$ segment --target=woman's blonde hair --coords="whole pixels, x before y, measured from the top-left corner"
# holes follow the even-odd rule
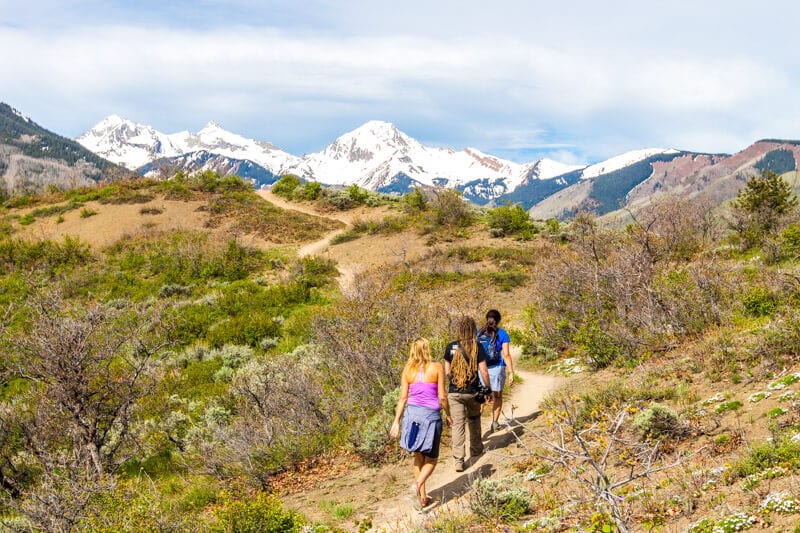
[[[407,363],[408,368],[415,371],[422,366],[425,366],[431,362],[431,354],[429,341],[426,338],[418,337],[412,343],[409,353],[409,357]]]
[[[461,318],[458,325],[458,341],[467,356],[467,360],[459,354],[454,354],[451,364],[451,381],[459,388],[465,388],[466,384],[474,379],[477,374],[477,353],[476,324],[473,318],[466,316]]]

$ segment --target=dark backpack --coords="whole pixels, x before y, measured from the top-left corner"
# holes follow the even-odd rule
[[[501,353],[497,348],[496,344],[497,336],[491,336],[487,331],[483,330],[478,333],[477,341],[482,345],[486,354],[486,362],[487,366],[494,366],[499,364],[502,359]]]

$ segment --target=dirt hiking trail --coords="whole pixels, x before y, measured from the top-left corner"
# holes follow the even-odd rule
[[[290,211],[296,211],[315,216],[333,219],[344,223],[345,227],[326,234],[322,239],[309,243],[299,248],[297,252],[299,258],[309,255],[320,255],[331,247],[332,239],[351,228],[354,220],[361,218],[378,218],[384,214],[376,215],[374,208],[370,211],[355,209],[343,212],[323,213],[306,204],[291,202],[284,199],[267,190],[258,190],[257,193],[263,198],[281,208]],[[340,273],[339,282],[341,287],[346,287],[350,285],[357,271],[355,266],[338,261],[337,267]]]
[[[545,396],[566,382],[566,378],[530,372],[516,368],[517,381],[504,395],[503,413],[500,418],[501,430],[491,433],[489,429],[491,408],[485,408],[482,418],[482,437],[485,451],[480,457],[467,459],[465,472],[457,472],[449,445],[442,445],[438,465],[427,482],[427,492],[434,502],[421,512],[413,507],[408,488],[412,482],[412,461],[410,457],[400,464],[384,467],[381,472],[363,473],[351,473],[352,481],[342,480],[342,485],[326,488],[318,486],[316,492],[328,493],[333,492],[332,496],[346,497],[346,493],[362,490],[371,493],[372,497],[360,499],[371,502],[358,509],[359,514],[366,514],[372,517],[372,527],[369,531],[377,533],[404,532],[416,529],[422,521],[444,511],[454,511],[466,505],[460,498],[469,491],[473,480],[505,474],[514,460],[525,451],[517,445],[517,438],[524,430],[522,425],[535,419],[540,415],[539,405]],[[290,202],[262,189],[258,195],[281,208],[342,221],[346,227],[327,234],[321,239],[305,245],[298,250],[298,256],[326,253],[337,260],[337,267],[340,272],[340,286],[347,287],[357,270],[388,262],[393,255],[399,255],[396,250],[409,248],[414,255],[421,253],[411,240],[392,242],[384,236],[382,244],[372,242],[366,255],[363,243],[353,252],[348,253],[347,244],[337,246],[332,253],[331,240],[351,227],[354,221],[376,219],[386,215],[388,211],[370,209],[323,213],[306,204]],[[306,513],[313,510],[308,507],[315,498],[302,490],[286,499]],[[512,346],[511,353],[515,361],[520,357],[520,347]],[[443,430],[449,434],[449,427]]]
[[[340,273],[339,284],[342,289],[350,287],[356,274],[370,268],[399,262],[424,255],[428,251],[421,238],[407,233],[369,237],[365,236],[352,242],[347,242],[332,246],[331,241],[338,235],[350,229],[356,221],[376,221],[394,212],[387,207],[360,207],[344,211],[319,211],[310,204],[287,201],[268,190],[257,190],[258,194],[267,201],[285,210],[296,211],[315,216],[332,219],[344,223],[345,227],[326,234],[323,238],[301,246],[297,252],[298,256],[317,255],[335,260]]]
[[[477,458],[471,458],[466,461],[466,469],[462,472],[456,472],[450,447],[443,445],[440,451],[439,463],[427,482],[427,493],[435,501],[421,512],[413,508],[408,488],[412,482],[411,458],[406,461],[405,476],[397,481],[405,489],[396,497],[381,502],[375,510],[372,532],[403,532],[416,529],[422,522],[443,511],[455,511],[466,505],[459,498],[467,493],[473,481],[481,477],[490,477],[508,469],[508,465],[524,451],[518,447],[517,440],[511,430],[521,434],[522,425],[540,416],[539,404],[546,395],[560,386],[567,380],[563,377],[541,374],[515,369],[515,375],[518,380],[511,389],[504,394],[503,413],[499,419],[504,428],[494,433],[489,432],[490,410],[485,408],[482,418],[482,433],[485,453]],[[512,357],[517,361],[521,348],[512,345]],[[449,428],[445,427],[444,432],[450,432]],[[467,453],[469,448],[467,438]]]

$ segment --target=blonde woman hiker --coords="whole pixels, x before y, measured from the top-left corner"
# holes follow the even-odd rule
[[[479,379],[480,374],[485,384],[490,382],[485,360],[486,356],[484,349],[477,341],[476,323],[471,317],[463,317],[458,324],[458,338],[447,345],[445,352],[445,373],[449,381],[448,398],[452,414],[452,451],[455,462],[455,471],[462,472],[465,468],[465,440],[467,426],[469,430],[469,439],[470,457],[474,459],[483,453],[480,416],[482,403],[480,395],[476,397],[483,388]],[[492,390],[485,390],[485,394],[489,394]]]
[[[414,507],[419,510],[433,502],[426,492],[426,481],[432,473],[438,461],[442,430],[441,409],[445,412],[447,424],[451,425],[452,421],[445,387],[444,370],[441,363],[432,361],[429,342],[424,338],[416,338],[412,344],[408,359],[401,375],[400,395],[396,409],[395,418],[390,431],[391,438],[400,437],[400,446],[414,454],[413,472],[414,482],[409,489]]]
[[[513,386],[514,380],[513,362],[510,352],[510,337],[506,330],[499,327],[501,316],[498,310],[490,309],[486,314],[486,320],[485,324],[478,334],[478,341],[485,348],[490,387],[493,392],[492,405],[492,414],[491,433],[500,429],[499,418],[502,411],[503,401],[503,391],[507,378],[509,387]]]

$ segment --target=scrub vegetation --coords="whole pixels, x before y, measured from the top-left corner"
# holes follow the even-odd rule
[[[424,516],[414,527],[420,531],[667,531],[789,530],[797,520],[800,425],[800,274],[797,201],[781,177],[767,171],[751,179],[733,203],[722,211],[702,201],[663,201],[612,225],[584,212],[570,221],[534,221],[517,205],[476,208],[454,191],[414,191],[400,198],[352,188],[333,190],[289,176],[277,181],[273,193],[329,211],[374,206],[391,209],[384,219],[357,221],[337,242],[401,234],[425,241],[429,253],[358,273],[342,291],[336,262],[326,256],[296,256],[293,246],[317,240],[342,226],[328,218],[286,212],[260,199],[243,180],[206,173],[160,181],[139,180],[9,199],[3,207],[0,246],[0,521],[10,531],[365,531],[379,526],[364,508],[338,494],[314,506],[323,519],[281,501],[306,478],[323,485],[340,456],[375,473],[405,459],[388,434],[397,397],[397,379],[411,341],[423,334],[439,354],[461,315],[481,316],[489,302],[517,302],[512,339],[524,348],[520,365],[543,372],[583,371],[544,401],[541,416],[513,423],[514,457],[503,476],[476,479],[458,509]],[[52,218],[87,216],[86,224],[125,204],[135,204],[144,229],[97,249],[73,236],[55,240],[30,238],[29,228]],[[201,201],[206,227],[170,229],[146,225],[168,211],[152,202]],[[271,245],[254,245],[255,236]]]

